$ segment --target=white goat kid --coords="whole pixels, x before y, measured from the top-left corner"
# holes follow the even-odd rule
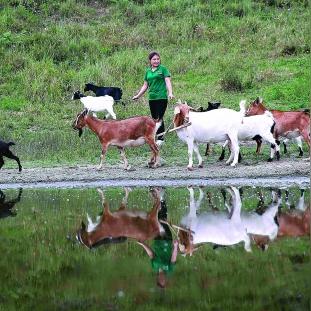
[[[107,112],[106,117],[107,118],[111,117],[116,120],[116,115],[113,110],[114,101],[113,97],[112,97],[108,95],[96,97],[94,96],[86,96],[79,91],[75,91],[72,97],[73,101],[74,100],[80,99],[85,108],[92,112],[95,117],[97,117],[95,112]]]
[[[243,118],[241,123],[238,129],[238,137],[239,141],[247,141],[254,140],[256,137],[268,142],[271,144],[270,158],[268,160],[269,162],[273,160],[275,153],[278,161],[280,157],[280,148],[273,136],[273,131],[275,126],[275,122],[272,113],[266,110],[265,113],[261,115],[256,115]],[[223,146],[223,152],[229,141],[227,140]]]
[[[226,161],[226,165],[231,163],[231,166],[235,166],[238,162],[239,149],[238,136],[238,130],[245,112],[245,101],[240,101],[240,112],[225,108],[217,109],[205,112],[194,112],[186,103],[182,104],[180,103],[175,107],[174,114],[174,126],[178,127],[190,121],[191,125],[185,128],[177,130],[178,137],[188,145],[188,150],[189,162],[187,168],[192,171],[193,165],[193,160],[192,156],[194,150],[197,156],[199,163],[199,167],[202,167],[202,158],[199,152],[198,145],[200,143],[220,142],[230,140],[231,150],[230,158]]]

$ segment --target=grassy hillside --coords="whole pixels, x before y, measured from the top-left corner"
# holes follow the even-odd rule
[[[101,149],[95,136],[87,130],[80,140],[70,126],[76,115],[81,109],[81,103],[70,99],[74,90],[83,88],[84,83],[91,81],[99,85],[122,87],[126,106],[116,105],[115,109],[118,119],[134,115],[149,114],[146,96],[134,104],[130,99],[141,86],[149,52],[155,49],[162,54],[162,63],[171,70],[174,95],[178,99],[186,100],[193,105],[207,105],[208,100],[220,100],[224,106],[237,109],[240,99],[252,100],[261,95],[269,108],[296,109],[309,107],[310,91],[310,49],[308,33],[310,16],[308,1],[304,0],[219,1],[177,0],[124,0],[90,1],[0,0],[0,55],[1,59],[0,90],[0,138],[17,142],[15,150],[25,166],[43,165],[55,165],[69,163],[96,163]],[[162,156],[177,160],[182,152],[186,155],[186,147],[172,148],[181,145],[174,133],[168,137]],[[131,156],[147,156],[147,146],[127,152]],[[110,150],[106,160],[111,163],[118,160],[116,151]],[[174,104],[173,100],[166,114],[166,125],[171,121]],[[11,161],[7,165],[16,166]]]

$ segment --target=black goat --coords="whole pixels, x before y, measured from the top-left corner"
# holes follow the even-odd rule
[[[107,95],[112,96],[115,101],[120,101],[122,97],[122,89],[118,87],[103,87],[97,86],[91,83],[86,83],[85,85],[84,92],[89,91],[90,91],[94,92],[96,96],[103,96]]]
[[[0,218],[3,218],[11,216],[12,217],[16,216],[16,211],[12,211],[12,210],[16,203],[17,203],[20,201],[22,193],[22,188],[20,188],[19,191],[18,196],[15,198],[11,200],[7,200],[6,202],[6,197],[4,193],[3,193],[0,188]]]
[[[214,109],[218,109],[221,104],[220,102],[208,102],[208,107],[206,108],[200,107],[195,111],[202,112],[209,111]]]
[[[4,164],[4,160],[3,158],[4,156],[11,159],[15,160],[18,163],[19,171],[22,171],[22,167],[19,158],[12,153],[9,148],[11,146],[16,144],[13,142],[9,142],[7,143],[1,140],[0,141],[0,170]]]

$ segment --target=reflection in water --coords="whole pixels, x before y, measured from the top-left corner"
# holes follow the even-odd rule
[[[172,273],[175,264],[177,259],[178,245],[178,241],[175,239],[173,243],[172,233],[167,223],[167,209],[166,202],[164,198],[164,191],[165,190],[161,189],[160,194],[161,194],[160,198],[161,206],[160,210],[158,214],[158,218],[161,223],[164,230],[157,236],[154,239],[150,248],[147,244],[142,242],[138,242],[145,250],[147,254],[151,259],[151,264],[153,271],[157,273],[156,281],[157,285],[162,288],[165,288],[167,282],[166,277]],[[159,191],[157,188],[153,191]]]
[[[156,190],[152,190],[151,192],[153,199],[153,206],[150,212],[147,212],[139,210],[128,210],[124,200],[117,212],[112,212],[110,211],[108,202],[105,200],[103,192],[99,189],[98,190],[102,198],[103,206],[103,212],[102,216],[98,217],[95,223],[92,222],[90,217],[88,217],[88,224],[87,228],[83,222],[81,227],[78,231],[77,238],[80,242],[89,248],[97,246],[101,244],[108,239],[132,238],[141,242],[152,239],[159,235],[162,227],[158,219],[158,213],[160,209],[160,198],[159,194]],[[128,193],[126,193],[127,198]]]
[[[278,237],[288,236],[291,237],[296,237],[301,236],[310,235],[310,201],[305,201],[304,195],[305,191],[301,188],[300,197],[296,205],[294,206],[291,205],[289,210],[285,211],[281,210],[278,214],[277,217],[279,225]],[[288,203],[288,196],[286,196],[286,203]]]
[[[305,190],[300,188],[300,196],[296,204],[291,204],[289,201],[289,191],[285,190],[285,202],[286,210],[283,210],[282,205],[282,197],[280,189],[276,192],[272,190],[272,203],[267,207],[265,207],[261,204],[260,210],[264,220],[258,228],[265,229],[261,232],[256,232],[247,228],[248,233],[250,233],[252,238],[259,247],[264,250],[268,249],[268,244],[277,237],[289,237],[310,236],[310,202],[305,200],[304,193],[305,195]],[[244,217],[242,213],[242,218],[244,223]]]
[[[241,216],[243,227],[245,227],[247,232],[252,238],[258,246],[264,250],[267,248],[267,244],[257,243],[260,239],[264,239],[266,241],[273,241],[277,237],[278,231],[278,226],[276,218],[275,219],[279,207],[281,203],[281,199],[275,191],[272,191],[272,198],[271,202],[267,207],[263,208],[262,197],[259,198],[258,206],[260,206],[260,213],[257,213],[257,209],[255,212],[250,212],[242,211]]]
[[[194,195],[194,191],[192,187],[188,188],[190,196],[190,200],[189,213],[182,218],[181,223],[181,227],[189,229],[189,232],[179,230],[179,237],[180,241],[179,246],[181,253],[192,255],[193,251],[197,250],[199,245],[207,243],[211,243],[224,246],[234,245],[243,241],[245,250],[247,251],[251,251],[250,244],[250,239],[241,220],[241,201],[238,189],[234,187],[227,188],[227,190],[231,196],[231,206],[227,205],[226,204],[228,211],[212,211],[204,212],[197,216],[197,211],[203,199],[204,195],[202,189],[199,189],[200,193],[199,199],[195,202]]]
[[[0,213],[2,217],[17,213],[17,217],[8,217],[0,220],[0,310],[16,310],[17,306],[24,305],[25,309],[52,310],[132,310],[134,304],[137,309],[162,310],[184,309],[193,310],[307,310],[309,306],[310,236],[294,237],[310,233],[310,190],[301,191],[294,185],[280,190],[268,187],[259,187],[222,188],[211,186],[199,188],[166,187],[164,195],[161,188],[151,189],[137,186],[131,190],[117,187],[103,188],[105,195],[104,213],[99,194],[95,188],[1,190],[0,195]],[[214,243],[224,243],[218,240],[196,244],[193,248],[203,245],[191,256],[178,256],[178,229],[180,236],[182,220],[193,230],[184,229],[193,244],[196,240],[195,223],[202,219],[204,214],[208,221],[217,220],[219,235],[231,235],[231,231],[249,235],[251,243],[258,237],[265,238],[264,250],[268,244],[268,250],[263,252],[252,245],[252,254],[246,253],[243,242],[214,251]],[[94,252],[88,249],[108,242],[110,247],[100,246]],[[78,245],[77,241],[72,239],[77,234],[83,244]],[[103,230],[107,222],[111,230]],[[222,227],[228,231],[224,233],[220,231]],[[83,218],[85,225],[79,226]],[[153,222],[149,219],[155,213]],[[137,232],[131,235],[129,229]],[[95,219],[100,211],[102,216]]]
[[[251,251],[250,244],[250,238],[263,250],[267,249],[268,243],[274,240],[278,237],[289,236],[293,237],[310,235],[310,202],[306,203],[304,197],[304,190],[301,190],[301,195],[294,209],[292,204],[291,209],[286,211],[280,210],[282,201],[281,191],[272,191],[272,198],[271,202],[268,206],[264,206],[264,201],[261,193],[256,211],[241,211],[242,204],[241,195],[239,195],[243,192],[234,187],[227,188],[226,191],[230,193],[230,199],[227,203],[225,192],[221,191],[228,212],[220,211],[214,207],[212,211],[208,211],[198,214],[198,211],[205,195],[200,187],[198,200],[194,200],[194,192],[193,188],[189,187],[190,200],[189,213],[182,218],[181,223],[181,227],[188,230],[179,231],[179,248],[181,253],[190,255],[202,245],[208,243],[224,246],[234,245],[244,241],[245,251]],[[289,207],[287,192],[285,204]],[[211,202],[210,194],[208,192],[208,201]]]
[[[117,243],[130,238],[142,246],[151,260],[152,269],[156,274],[156,282],[158,286],[162,288],[166,287],[166,276],[172,273],[177,257],[178,240],[173,241],[171,231],[167,223],[167,210],[166,203],[164,199],[164,189],[156,188],[152,188],[150,192],[153,199],[153,206],[150,212],[146,212],[139,210],[127,210],[126,207],[127,200],[130,189],[125,187],[125,196],[118,211],[112,213],[109,209],[109,206],[105,199],[104,194],[99,188],[98,191],[101,195],[104,208],[103,215],[97,218],[95,224],[88,215],[88,224],[87,228],[82,221],[82,227],[78,230],[77,239],[80,243],[90,248],[109,243]],[[145,242],[153,239],[151,247]]]
[[[22,188],[20,188],[18,194],[16,198],[10,200],[6,200],[6,195],[3,193],[1,189],[0,190],[0,218],[3,218],[11,216],[12,217],[16,216],[16,211],[13,210],[14,207],[16,203],[20,202],[22,193]]]
[[[97,217],[95,222],[87,215],[88,222],[87,226],[83,223],[76,236],[79,242],[89,248],[93,248],[107,243],[119,243],[128,240],[136,243],[141,246],[149,257],[152,269],[156,274],[156,284],[161,288],[165,288],[167,284],[167,278],[174,270],[177,258],[178,251],[184,255],[192,255],[199,247],[208,243],[212,243],[214,248],[221,246],[232,246],[242,242],[246,251],[251,252],[251,240],[264,251],[268,248],[269,243],[282,236],[301,236],[310,234],[310,203],[305,201],[303,189],[297,204],[289,204],[289,193],[285,194],[285,206],[292,208],[283,211],[281,190],[261,191],[257,194],[253,193],[247,198],[243,190],[232,186],[219,189],[219,194],[215,204],[215,188],[212,192],[207,189],[204,193],[204,188],[198,186],[199,196],[196,200],[194,187],[188,187],[189,199],[189,212],[181,217],[179,225],[174,225],[168,217],[168,212],[163,188],[154,188],[150,189],[153,204],[151,210],[147,211],[127,208],[127,204],[130,188],[125,188],[125,195],[117,211],[112,212],[102,190],[98,189],[102,199],[103,209],[102,215]],[[247,206],[247,201],[250,196],[257,207],[250,210]],[[271,197],[269,203],[265,203],[264,194],[269,195],[271,191]],[[208,210],[200,210],[204,202]],[[176,235],[177,239],[173,239],[172,232]]]
[[[259,193],[259,200],[255,211],[242,210],[242,190],[235,187],[230,187],[220,190],[227,211],[221,210],[212,203],[211,193],[207,191],[207,204],[213,208],[209,211],[199,212],[200,207],[205,197],[202,187],[199,187],[199,198],[195,200],[193,187],[188,187],[190,199],[189,212],[183,216],[179,226],[173,226],[178,229],[178,241],[173,241],[170,223],[167,219],[167,210],[163,188],[153,188],[150,192],[153,199],[153,208],[148,212],[137,210],[127,210],[127,201],[130,188],[125,188],[125,195],[117,212],[110,212],[108,201],[105,201],[104,193],[98,189],[102,199],[104,209],[102,215],[97,217],[95,223],[87,214],[88,222],[87,226],[83,223],[77,234],[78,241],[89,248],[109,243],[119,243],[131,238],[144,248],[151,260],[153,270],[166,274],[170,272],[176,259],[177,245],[182,254],[192,254],[200,246],[209,242],[217,246],[229,246],[244,242],[245,251],[251,251],[250,238],[263,250],[267,249],[268,243],[272,241],[277,237],[288,236],[301,236],[310,234],[310,204],[305,202],[303,188],[301,191],[300,198],[295,206],[289,203],[289,194],[287,189],[285,195],[285,205],[292,207],[284,212],[281,208],[282,201],[281,190],[271,190],[271,202],[265,206],[262,192]],[[153,240],[151,248],[144,241]],[[227,193],[231,194],[228,201]]]

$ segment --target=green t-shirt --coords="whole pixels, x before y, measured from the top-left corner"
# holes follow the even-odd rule
[[[147,68],[144,79],[147,82],[149,90],[149,100],[167,99],[167,91],[166,87],[165,78],[171,76],[170,73],[167,68],[161,65],[159,65],[154,72],[153,70],[152,72],[151,67]]]
[[[154,257],[151,259],[151,263],[153,271],[158,272],[160,268],[166,273],[168,274],[173,271],[173,268],[175,264],[171,262],[172,250],[172,241],[170,240],[154,240],[152,249],[154,253]]]

